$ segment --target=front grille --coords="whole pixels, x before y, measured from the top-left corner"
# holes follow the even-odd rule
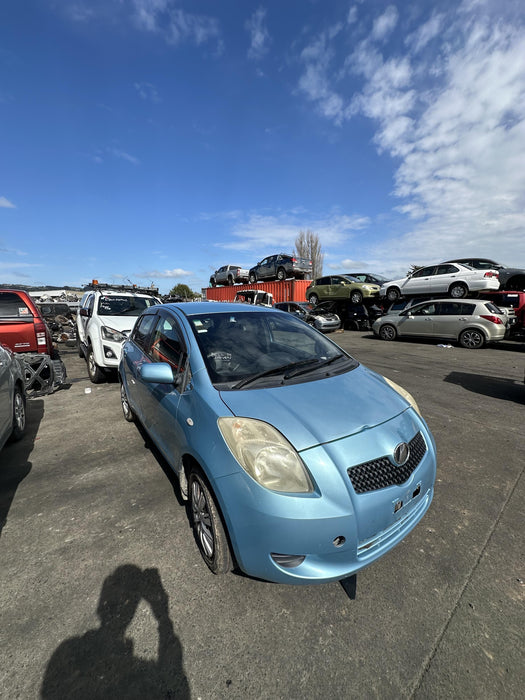
[[[425,441],[422,435],[419,431],[409,443],[410,453],[408,460],[403,466],[396,466],[387,455],[374,460],[347,469],[353,487],[356,493],[364,493],[388,487],[394,485],[401,485],[407,480],[420,463],[427,449]]]

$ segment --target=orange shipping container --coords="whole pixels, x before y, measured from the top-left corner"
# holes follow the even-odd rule
[[[300,280],[290,279],[290,280],[263,282],[252,284],[212,287],[202,289],[203,298],[210,300],[226,302],[227,301],[233,302],[236,293],[245,290],[257,290],[267,292],[273,294],[274,302],[297,301],[303,302],[307,300],[305,295],[307,287],[311,284],[311,280]]]

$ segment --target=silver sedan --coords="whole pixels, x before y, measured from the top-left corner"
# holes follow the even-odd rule
[[[492,302],[477,300],[466,300],[438,299],[421,303],[399,313],[386,314],[377,319],[372,326],[373,333],[384,340],[393,340],[399,337],[430,337],[440,339],[457,341],[463,347],[473,349],[481,348],[488,342],[502,340],[505,336],[509,318]]]

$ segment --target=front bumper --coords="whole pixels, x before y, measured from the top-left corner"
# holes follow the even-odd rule
[[[97,365],[109,369],[117,369],[119,365],[122,352],[123,342],[116,342],[103,339],[101,342],[98,353],[96,353],[95,358]]]
[[[249,575],[275,582],[297,584],[322,583],[342,579],[354,574],[382,556],[402,540],[423,517],[432,500],[436,465],[433,439],[424,425],[415,418],[415,412],[409,410],[388,422],[389,429],[379,426],[356,435],[303,451],[301,455],[316,485],[315,494],[288,495],[271,492],[259,486],[243,471],[217,479],[217,488],[238,564]],[[422,432],[427,449],[417,467],[404,483],[357,495],[346,471],[351,466],[381,455],[391,455],[396,444],[417,433]],[[298,565],[290,567],[279,563],[272,555],[298,556]]]

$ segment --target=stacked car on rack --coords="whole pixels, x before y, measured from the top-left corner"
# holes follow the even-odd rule
[[[393,340],[400,337],[428,337],[457,342],[465,348],[477,349],[490,342],[501,340],[508,336],[516,314],[499,306],[493,295],[506,294],[498,291],[500,287],[499,270],[504,268],[496,263],[490,268],[490,261],[485,260],[482,264],[473,265],[477,259],[465,259],[460,261],[450,261],[417,269],[402,279],[387,281],[381,288],[381,296],[393,304],[387,313],[376,320],[372,327],[374,333],[384,340]],[[466,298],[474,294],[481,299]]]

